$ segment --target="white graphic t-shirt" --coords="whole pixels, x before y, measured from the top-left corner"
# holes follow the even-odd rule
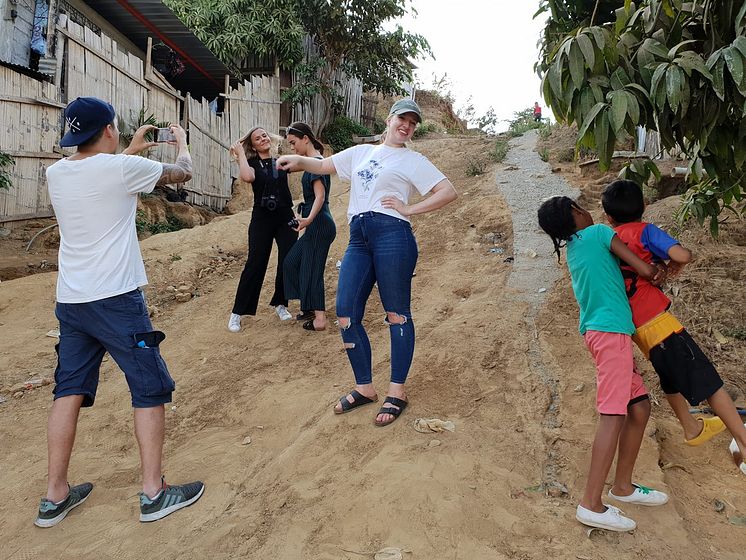
[[[136,156],[99,154],[80,160],[62,159],[47,169],[48,190],[59,226],[60,236],[57,289],[57,301],[61,303],[83,303],[99,300],[128,292],[148,283],[137,237],[135,222],[138,192],[151,192],[162,173],[162,163]]]
[[[390,215],[409,222],[407,217],[403,216],[393,209],[384,208],[379,201],[386,196],[393,195],[407,204],[413,187],[422,195],[429,192],[433,187],[446,178],[426,157],[405,147],[395,148],[384,145],[359,145],[333,155],[332,159],[338,175],[341,179],[351,181],[350,198],[347,215],[349,223],[356,214],[372,211]]]

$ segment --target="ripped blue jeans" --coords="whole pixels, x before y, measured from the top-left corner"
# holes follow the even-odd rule
[[[342,338],[358,385],[372,383],[371,348],[369,339],[362,323],[366,304],[374,285],[378,284],[378,290],[384,310],[399,316],[403,323],[389,322],[391,341],[391,382],[403,384],[406,380],[413,358],[415,343],[415,332],[410,309],[411,297],[411,282],[418,255],[417,244],[409,222],[385,214],[374,212],[366,212],[355,216],[350,224],[350,241],[343,258],[339,277],[336,304],[336,312],[342,327]],[[349,326],[344,326],[343,320],[349,318]]]

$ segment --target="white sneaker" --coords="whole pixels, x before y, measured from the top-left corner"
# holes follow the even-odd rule
[[[669,498],[666,493],[645,487],[637,484],[633,484],[634,488],[635,488],[632,494],[625,496],[618,496],[612,493],[611,488],[608,492],[608,496],[615,500],[623,502],[646,506],[655,506],[662,505],[668,502]]]
[[[746,462],[743,461],[742,455],[734,437],[729,446],[729,450],[733,456],[734,460],[739,467],[739,470],[744,474],[746,474]]]
[[[231,332],[236,333],[240,332],[241,328],[241,316],[235,313],[231,313],[228,324],[228,330]]]
[[[287,309],[284,305],[279,305],[275,307],[276,312],[281,321],[285,321],[293,319],[292,315]]]
[[[624,532],[630,531],[636,529],[636,522],[633,520],[622,515],[622,511],[612,505],[607,505],[607,510],[602,513],[595,512],[578,505],[576,512],[576,519],[583,524],[589,526],[613,531]]]

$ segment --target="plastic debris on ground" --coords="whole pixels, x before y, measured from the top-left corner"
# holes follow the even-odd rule
[[[430,419],[418,418],[414,422],[414,429],[421,433],[430,433],[434,432],[439,433],[444,431],[455,432],[455,424],[451,421],[445,421],[435,418]]]

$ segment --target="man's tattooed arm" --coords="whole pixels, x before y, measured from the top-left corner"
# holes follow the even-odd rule
[[[188,181],[192,178],[192,162],[190,154],[185,150],[180,150],[179,154],[174,164],[162,163],[162,175],[155,185],[161,186],[169,184],[171,185]]]

